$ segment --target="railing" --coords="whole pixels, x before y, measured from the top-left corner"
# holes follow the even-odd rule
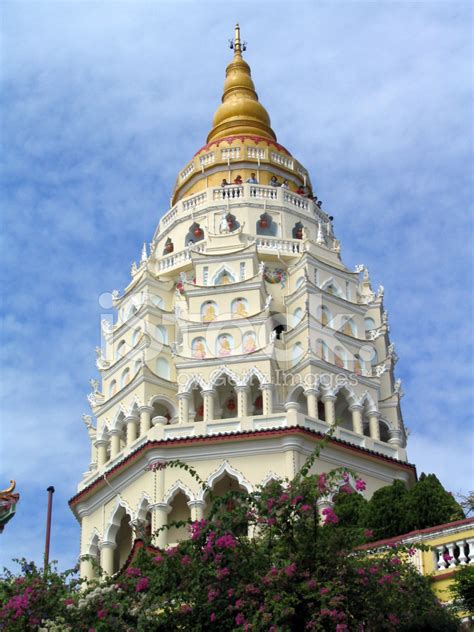
[[[297,240],[294,241],[268,237],[257,237],[256,241],[257,249],[262,250],[280,251],[281,252],[291,254],[297,254],[302,252],[302,247],[303,245],[301,241]]]
[[[232,147],[230,148],[225,148],[221,150],[221,156],[222,160],[236,160],[240,158],[241,151],[241,147]]]
[[[194,162],[191,162],[181,173],[181,179],[182,181],[186,179],[195,169],[195,165]]]
[[[202,167],[206,167],[207,165],[212,164],[215,162],[215,152],[210,152],[206,154],[205,154],[199,158],[200,163]]]
[[[233,199],[243,197],[244,191],[243,185],[237,185],[235,186],[231,185],[226,186],[218,188],[213,190],[213,200],[218,200]]]
[[[223,201],[227,203],[257,200],[270,200],[278,204],[294,207],[303,213],[316,218],[325,225],[328,220],[327,215],[317,207],[313,201],[305,197],[292,192],[284,188],[256,184],[244,183],[240,185],[230,185],[223,187],[205,189],[180,201],[167,212],[160,221],[159,233],[168,228],[174,220],[178,219],[183,214],[188,214],[206,204],[219,203]]]
[[[289,169],[293,169],[294,162],[293,159],[284,156],[275,152],[271,152],[270,157],[271,161],[275,163],[283,166]]]
[[[473,565],[474,563],[474,538],[467,538],[453,541],[436,547],[435,558],[435,567],[439,570],[451,569],[458,566]]]
[[[191,261],[191,250],[195,252],[205,252],[206,246],[205,242],[199,242],[201,243],[194,244],[191,249],[189,247],[179,252],[172,254],[166,255],[160,258],[158,262],[158,271],[165,271],[188,262]]]
[[[253,147],[248,147],[247,150],[247,154],[248,158],[256,158],[262,160],[264,160],[266,155],[265,149],[261,148]]]

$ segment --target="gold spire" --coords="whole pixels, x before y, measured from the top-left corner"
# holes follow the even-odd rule
[[[256,135],[276,141],[276,136],[271,127],[270,117],[265,109],[259,102],[251,76],[250,66],[242,59],[242,53],[245,49],[245,45],[241,42],[239,25],[236,23],[234,40],[230,43],[234,51],[234,57],[227,67],[222,102],[214,116],[212,129],[208,135],[207,142],[229,136],[245,134]]]

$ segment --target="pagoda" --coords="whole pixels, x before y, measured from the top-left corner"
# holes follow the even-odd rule
[[[69,505],[81,524],[81,576],[94,577],[93,557],[109,575],[120,570],[137,539],[154,533],[154,546],[165,548],[189,536],[185,526],[158,530],[177,521],[205,518],[209,502],[196,481],[185,470],[155,466],[177,459],[190,464],[217,495],[239,488],[251,490],[272,480],[292,478],[330,429],[330,437],[313,469],[318,473],[347,465],[367,481],[367,496],[398,478],[410,486],[416,478],[415,467],[407,462],[405,431],[400,408],[401,387],[393,372],[398,357],[390,340],[382,287],[373,291],[366,266],[345,267],[331,217],[323,208],[304,166],[278,141],[267,112],[258,99],[237,24],[232,42],[233,58],[227,67],[222,99],[205,143],[177,175],[170,209],[161,217],[149,246],[144,245],[140,260],[131,267],[131,281],[123,292],[113,291],[116,322],[102,321],[103,345],[95,350],[101,380],[91,380],[93,391],[88,397],[93,415],[83,415],[90,441],[90,462]]]

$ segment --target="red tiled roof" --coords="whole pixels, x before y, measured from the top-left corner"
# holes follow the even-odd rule
[[[200,435],[192,437],[181,437],[170,439],[149,441],[139,447],[125,457],[106,472],[107,479],[146,452],[157,447],[172,447],[200,443],[209,443],[258,438],[264,438],[268,436],[281,436],[291,434],[301,434],[322,440],[325,434],[306,428],[296,426],[287,428],[275,428],[227,433],[219,433],[212,435]],[[373,450],[361,447],[341,439],[330,437],[328,442],[342,446],[348,450],[369,455],[370,457],[386,461],[401,468],[413,471],[416,479],[416,470],[415,465],[401,461]],[[82,490],[73,496],[68,502],[71,507],[77,503],[94,488],[105,481],[104,473]]]

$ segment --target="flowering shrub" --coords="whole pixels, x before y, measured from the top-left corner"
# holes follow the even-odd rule
[[[313,455],[293,480],[272,482],[253,493],[233,491],[213,500],[208,519],[189,524],[190,538],[169,550],[150,553],[149,547],[140,548],[129,567],[117,576],[100,580],[79,592],[77,582],[50,572],[44,577],[35,571],[33,580],[24,567],[22,576],[5,575],[1,588],[0,629],[76,632],[197,630],[288,632],[301,630],[373,632],[399,630],[457,630],[457,623],[451,614],[437,602],[426,579],[421,576],[409,561],[409,551],[391,549],[387,553],[371,554],[356,547],[368,540],[362,529],[336,525],[338,518],[328,501],[334,493],[356,494],[365,488],[364,482],[345,469],[318,476],[308,473],[317,455]],[[167,466],[190,468],[184,464],[174,462]]]

